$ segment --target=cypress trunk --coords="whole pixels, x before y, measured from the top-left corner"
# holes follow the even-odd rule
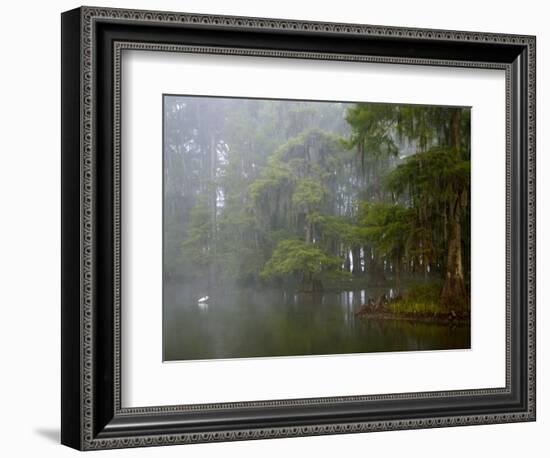
[[[455,204],[452,206],[453,210],[450,219],[450,225],[447,260],[444,286],[441,293],[441,303],[449,310],[461,310],[465,308],[469,302],[468,294],[465,286],[464,275],[462,249],[462,234],[461,219],[462,215],[461,196],[459,195],[456,200]]]
[[[355,275],[361,275],[362,273],[361,266],[360,247],[353,247],[352,250],[353,261],[352,274]]]
[[[445,275],[445,282],[441,294],[441,304],[450,310],[456,309],[460,310],[466,308],[469,302],[468,294],[465,286],[462,251],[462,228],[461,223],[463,212],[463,196],[464,190],[459,189],[454,200],[449,206],[449,215],[448,219],[449,229],[447,261]],[[451,118],[451,145],[455,150],[455,154],[460,154],[461,139],[460,136],[460,109],[455,109]]]

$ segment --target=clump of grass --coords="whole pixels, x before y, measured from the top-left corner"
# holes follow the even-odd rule
[[[402,297],[389,303],[388,307],[390,311],[396,314],[404,313],[409,314],[435,314],[444,313],[445,311],[439,302],[439,297],[442,286],[438,283],[423,283],[411,286]]]

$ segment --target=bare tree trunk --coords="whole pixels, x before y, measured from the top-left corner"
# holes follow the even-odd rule
[[[397,290],[400,290],[401,282],[401,271],[400,258],[398,257],[397,256],[394,262],[395,282],[395,286]]]
[[[443,289],[441,293],[441,302],[448,310],[457,309],[464,309],[469,303],[469,297],[465,286],[462,253],[462,231],[461,222],[463,211],[463,198],[467,195],[463,195],[464,191],[459,191],[454,201],[449,206],[449,219],[448,217],[449,230],[447,262],[445,276],[445,281]],[[460,109],[455,109],[452,115],[451,122],[451,144],[456,150],[456,154],[460,153],[461,138],[460,137]]]
[[[461,233],[462,235],[461,222],[462,211],[460,194],[452,207],[452,214],[449,219],[451,227],[449,236],[447,262],[444,287],[441,293],[441,303],[449,310],[465,308],[469,301],[465,285],[462,256],[462,252]]]
[[[455,108],[452,114],[451,121],[451,142],[453,147],[458,151],[460,147],[461,141],[460,131],[461,111],[459,108]]]
[[[369,281],[370,281],[376,284],[383,284],[386,282],[386,278],[383,266],[379,258],[376,254],[371,251],[371,255],[369,258],[367,273],[369,277]]]
[[[358,247],[353,247],[352,250],[353,261],[352,274],[355,275],[359,275],[362,273],[361,269],[360,248]]]
[[[305,239],[305,243],[308,244],[310,244],[312,240],[311,239],[311,229],[310,224],[306,221],[304,224]]]
[[[209,284],[217,277],[216,273],[217,265],[216,261],[217,239],[217,186],[216,182],[217,160],[216,141],[214,137],[210,137],[209,151],[210,155],[209,162],[209,185],[211,188],[209,193],[210,197],[211,225],[210,253],[214,255],[211,259],[209,267]]]
[[[216,238],[217,220],[217,186],[216,182],[217,168],[217,160],[216,141],[212,136],[210,144],[210,182],[212,187],[210,195],[211,195],[212,228],[212,238],[215,243]]]
[[[351,270],[351,263],[349,249],[347,246],[344,249],[344,269],[346,272],[350,272]]]

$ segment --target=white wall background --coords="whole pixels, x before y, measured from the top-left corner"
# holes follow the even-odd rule
[[[77,452],[59,445],[60,319],[60,12],[81,5],[74,1],[41,2],[35,1],[3,4],[0,42],[2,62],[0,73],[0,291],[0,429],[2,438],[0,452],[4,456],[74,456]],[[550,299],[550,262],[548,258],[550,243],[546,235],[550,230],[550,218],[546,210],[550,196],[550,180],[544,178],[550,171],[549,149],[550,136],[545,128],[550,121],[550,97],[546,81],[550,80],[550,36],[544,2],[533,0],[514,1],[506,0],[487,1],[463,0],[459,2],[390,0],[383,2],[281,0],[264,2],[250,0],[159,0],[98,1],[93,4],[104,6],[302,19],[527,34],[537,35],[538,41],[538,256],[538,419],[537,423],[467,427],[369,434],[271,440],[103,452],[110,456],[166,456],[215,457],[297,456],[304,454],[329,457],[344,453],[391,456],[454,457],[476,456],[485,453],[501,457],[521,456],[526,453],[543,457],[550,425],[549,364],[550,336],[543,331],[550,321],[547,305]]]

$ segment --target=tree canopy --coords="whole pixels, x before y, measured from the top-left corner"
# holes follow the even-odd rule
[[[347,281],[370,283],[385,281],[400,285],[404,278],[439,278],[443,280],[440,303],[449,308],[468,307],[470,243],[470,110],[466,108],[385,104],[288,101],[167,96],[165,100],[164,153],[165,272],[168,279],[205,279],[217,283],[230,282],[252,286],[293,285],[304,290],[313,290]]]

